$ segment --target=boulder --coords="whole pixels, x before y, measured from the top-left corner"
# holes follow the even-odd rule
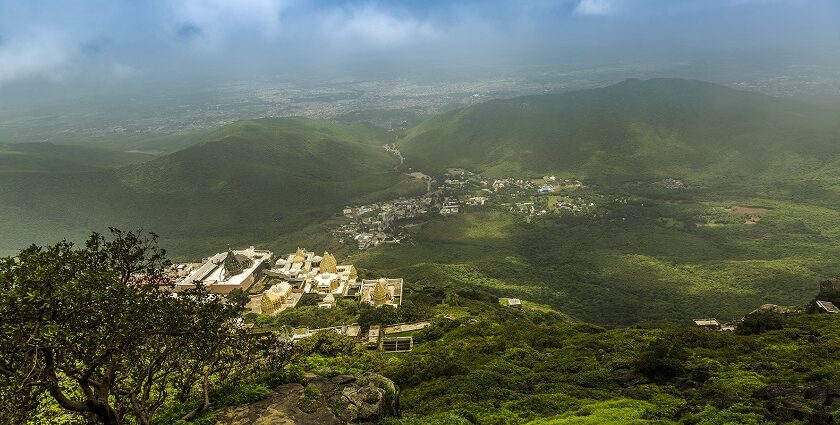
[[[840,279],[830,279],[820,282],[820,294],[840,294]]]
[[[395,416],[399,414],[398,389],[391,380],[378,374],[366,373],[359,376],[347,375],[338,375],[331,378],[309,374],[305,375],[308,383],[317,386],[324,401],[311,413],[300,410],[300,402],[305,398],[302,384],[288,384],[277,387],[267,399],[247,405],[229,407],[219,412],[217,424],[243,425],[248,424],[281,424],[285,425],[308,424],[319,424],[330,425],[334,424],[375,423],[387,416]]]

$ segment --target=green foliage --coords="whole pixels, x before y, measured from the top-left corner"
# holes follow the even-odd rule
[[[745,316],[743,321],[738,326],[736,331],[740,334],[747,335],[758,334],[769,331],[783,329],[784,325],[784,319],[780,314],[770,311],[756,311]]]
[[[244,308],[250,300],[247,292],[239,288],[236,288],[229,293],[226,297],[228,302],[239,308]]]
[[[291,383],[305,383],[304,370],[296,365],[289,365],[284,369],[258,373],[252,377],[252,381],[257,384],[262,385],[268,388],[274,388],[280,385]]]
[[[687,414],[684,420],[685,423],[695,425],[726,425],[733,424],[756,425],[767,425],[774,422],[765,419],[760,412],[758,412],[753,409],[746,408],[742,405],[737,405],[724,409],[720,409],[709,405],[704,408],[701,412]]]
[[[45,408],[57,407],[109,425],[135,422],[148,424],[162,406],[184,405],[194,398],[205,400],[212,391],[214,398],[232,397],[247,401],[253,399],[258,385],[232,391],[241,377],[257,370],[273,370],[266,360],[281,363],[286,352],[268,350],[272,345],[270,336],[251,335],[235,324],[241,309],[226,304],[200,288],[181,292],[177,298],[158,286],[169,284],[164,271],[168,263],[154,236],[111,229],[111,238],[94,233],[79,249],[66,241],[47,247],[30,246],[13,258],[0,258],[0,314],[3,318],[0,334],[0,412],[14,422],[26,422]],[[185,413],[184,418],[199,418],[209,409],[209,403],[199,402],[194,409]]]
[[[270,389],[263,385],[254,383],[245,383],[238,385],[224,384],[211,393],[211,402],[216,408],[250,403],[264,399],[271,393]]]
[[[307,293],[302,295],[296,307],[309,307],[316,306],[320,303],[323,298],[323,295],[316,293]]]
[[[827,168],[838,152],[832,134],[838,129],[833,110],[726,88],[705,82],[671,79],[653,79],[648,81],[630,80],[605,88],[491,101],[436,116],[410,130],[399,143],[409,165],[430,172],[440,172],[449,167],[461,167],[494,175],[541,175],[559,170],[602,183],[642,179],[687,178],[715,185],[725,180],[748,190],[747,181],[738,183],[736,178],[750,176],[750,184],[758,173],[781,182],[789,178],[791,173],[765,169],[764,164],[787,161],[799,173],[808,165]]]
[[[38,173],[42,172],[69,173],[87,171],[124,166],[152,159],[151,155],[79,146],[59,145],[47,142],[41,143],[25,143],[8,145],[0,144],[0,176],[9,173]]]
[[[393,168],[397,160],[380,147],[390,140],[384,132],[369,125],[350,125],[300,118],[273,118],[237,122],[202,136],[202,142],[139,164],[126,165],[128,161],[90,158],[92,164],[125,165],[114,169],[70,167],[53,160],[53,156],[86,158],[87,147],[75,154],[29,153],[48,165],[33,165],[27,169],[16,159],[4,162],[4,151],[0,152],[0,235],[0,254],[10,253],[19,246],[35,242],[47,242],[59,235],[81,240],[88,229],[109,226],[153,228],[168,238],[164,241],[181,256],[200,257],[222,245],[250,245],[257,241],[272,242],[267,235],[287,234],[304,226],[322,221],[332,216],[344,205],[360,196],[387,189],[405,180]],[[57,147],[51,149],[72,150],[77,147]],[[397,190],[412,190],[402,184]]]
[[[413,351],[397,356],[383,355],[369,366],[393,379],[400,389],[400,403],[405,423],[433,423],[433,419],[465,420],[471,423],[533,423],[537,424],[596,423],[683,423],[687,424],[780,423],[793,416],[818,421],[823,417],[821,390],[811,390],[808,401],[806,388],[828,388],[829,393],[839,390],[835,369],[840,363],[840,319],[831,315],[795,315],[784,318],[786,333],[770,332],[754,335],[740,335],[729,332],[712,332],[694,327],[645,327],[603,329],[579,323],[556,319],[551,313],[528,309],[514,310],[499,305],[473,301],[478,305],[458,307],[463,311],[473,309],[479,313],[468,318],[443,322],[456,323],[431,340],[417,343]],[[454,314],[451,306],[438,306],[438,313]]]
[[[634,205],[612,204],[607,217],[551,217],[524,223],[503,214],[468,213],[424,224],[418,232],[416,245],[370,250],[357,255],[356,265],[389,275],[403,277],[415,287],[433,286],[443,291],[479,290],[497,297],[516,297],[549,305],[575,317],[604,325],[683,321],[690,318],[713,317],[731,321],[765,302],[792,306],[813,298],[815,281],[833,273],[840,250],[840,213],[824,208],[764,199],[744,201],[746,205],[765,205],[775,208],[756,225],[692,226],[683,230],[655,225],[656,218],[663,216],[678,217],[682,222],[697,223],[704,212],[713,208],[704,201],[678,204],[647,198]],[[483,229],[504,228],[503,236],[492,237]],[[813,230],[803,233],[800,224],[805,223]]]
[[[645,412],[654,407],[652,404],[642,401],[629,399],[618,399],[608,401],[591,403],[579,409],[560,416],[555,418],[533,421],[528,424],[533,425],[598,424],[637,424],[652,423],[652,421],[643,419]]]
[[[295,351],[304,356],[316,354],[323,356],[335,356],[343,354],[349,354],[353,352],[357,349],[357,343],[355,339],[332,331],[324,331],[300,340],[295,344]]]
[[[746,371],[733,371],[721,373],[709,379],[703,389],[706,396],[710,398],[719,395],[728,395],[744,397],[750,396],[753,392],[766,386],[766,378],[756,372]]]
[[[318,387],[312,384],[309,384],[304,387],[302,398],[298,401],[298,407],[303,411],[309,413],[315,412],[323,403],[323,397],[321,392]]]
[[[670,379],[680,375],[685,372],[685,363],[688,357],[688,352],[678,343],[669,339],[658,338],[650,342],[647,348],[642,351],[636,361],[636,369],[649,378],[658,381],[662,381]]]
[[[401,322],[400,313],[397,309],[391,308],[386,306],[382,307],[376,307],[366,304],[359,307],[359,324],[363,329],[367,329],[372,325],[387,325]]]
[[[216,421],[216,413],[213,411],[207,411],[190,420],[181,419],[199,406],[201,402],[195,401],[186,403],[175,403],[174,405],[168,406],[151,421],[152,425],[214,425]]]
[[[304,397],[312,399],[317,399],[321,397],[321,392],[318,388],[318,387],[312,384],[310,384],[304,387],[303,393]]]
[[[386,418],[380,423],[383,425],[471,425],[475,423],[459,415],[452,413],[442,413],[419,418]]]

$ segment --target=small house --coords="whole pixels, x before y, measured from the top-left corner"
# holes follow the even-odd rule
[[[817,312],[822,313],[833,314],[840,313],[840,309],[831,302],[818,300],[816,302]]]

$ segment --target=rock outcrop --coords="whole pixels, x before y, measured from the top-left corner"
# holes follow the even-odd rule
[[[267,399],[251,404],[226,408],[218,414],[217,424],[234,425],[242,425],[251,424],[260,425],[279,424],[283,425],[314,424],[332,425],[337,424],[372,423],[386,416],[399,415],[398,390],[391,380],[380,375],[369,373],[365,373],[359,376],[341,375],[330,378],[307,374],[308,383],[316,386],[321,393],[321,404],[309,413],[300,409],[301,402],[305,397],[303,384],[287,384],[277,387]]]

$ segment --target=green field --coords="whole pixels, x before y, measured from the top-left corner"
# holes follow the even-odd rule
[[[672,204],[648,199],[612,209],[605,218],[565,216],[541,218],[526,224],[525,219],[499,212],[470,213],[426,223],[419,232],[417,246],[388,247],[355,255],[358,265],[406,277],[411,282],[451,287],[472,286],[489,289],[499,296],[514,296],[544,302],[581,319],[602,324],[625,324],[648,321],[676,321],[709,316],[732,319],[764,303],[794,304],[806,301],[815,290],[815,281],[838,272],[840,214],[836,210],[761,199],[749,199],[743,203],[773,206],[757,225],[745,225],[742,215],[723,210],[734,201]],[[727,221],[731,224],[698,226],[707,220]]]

